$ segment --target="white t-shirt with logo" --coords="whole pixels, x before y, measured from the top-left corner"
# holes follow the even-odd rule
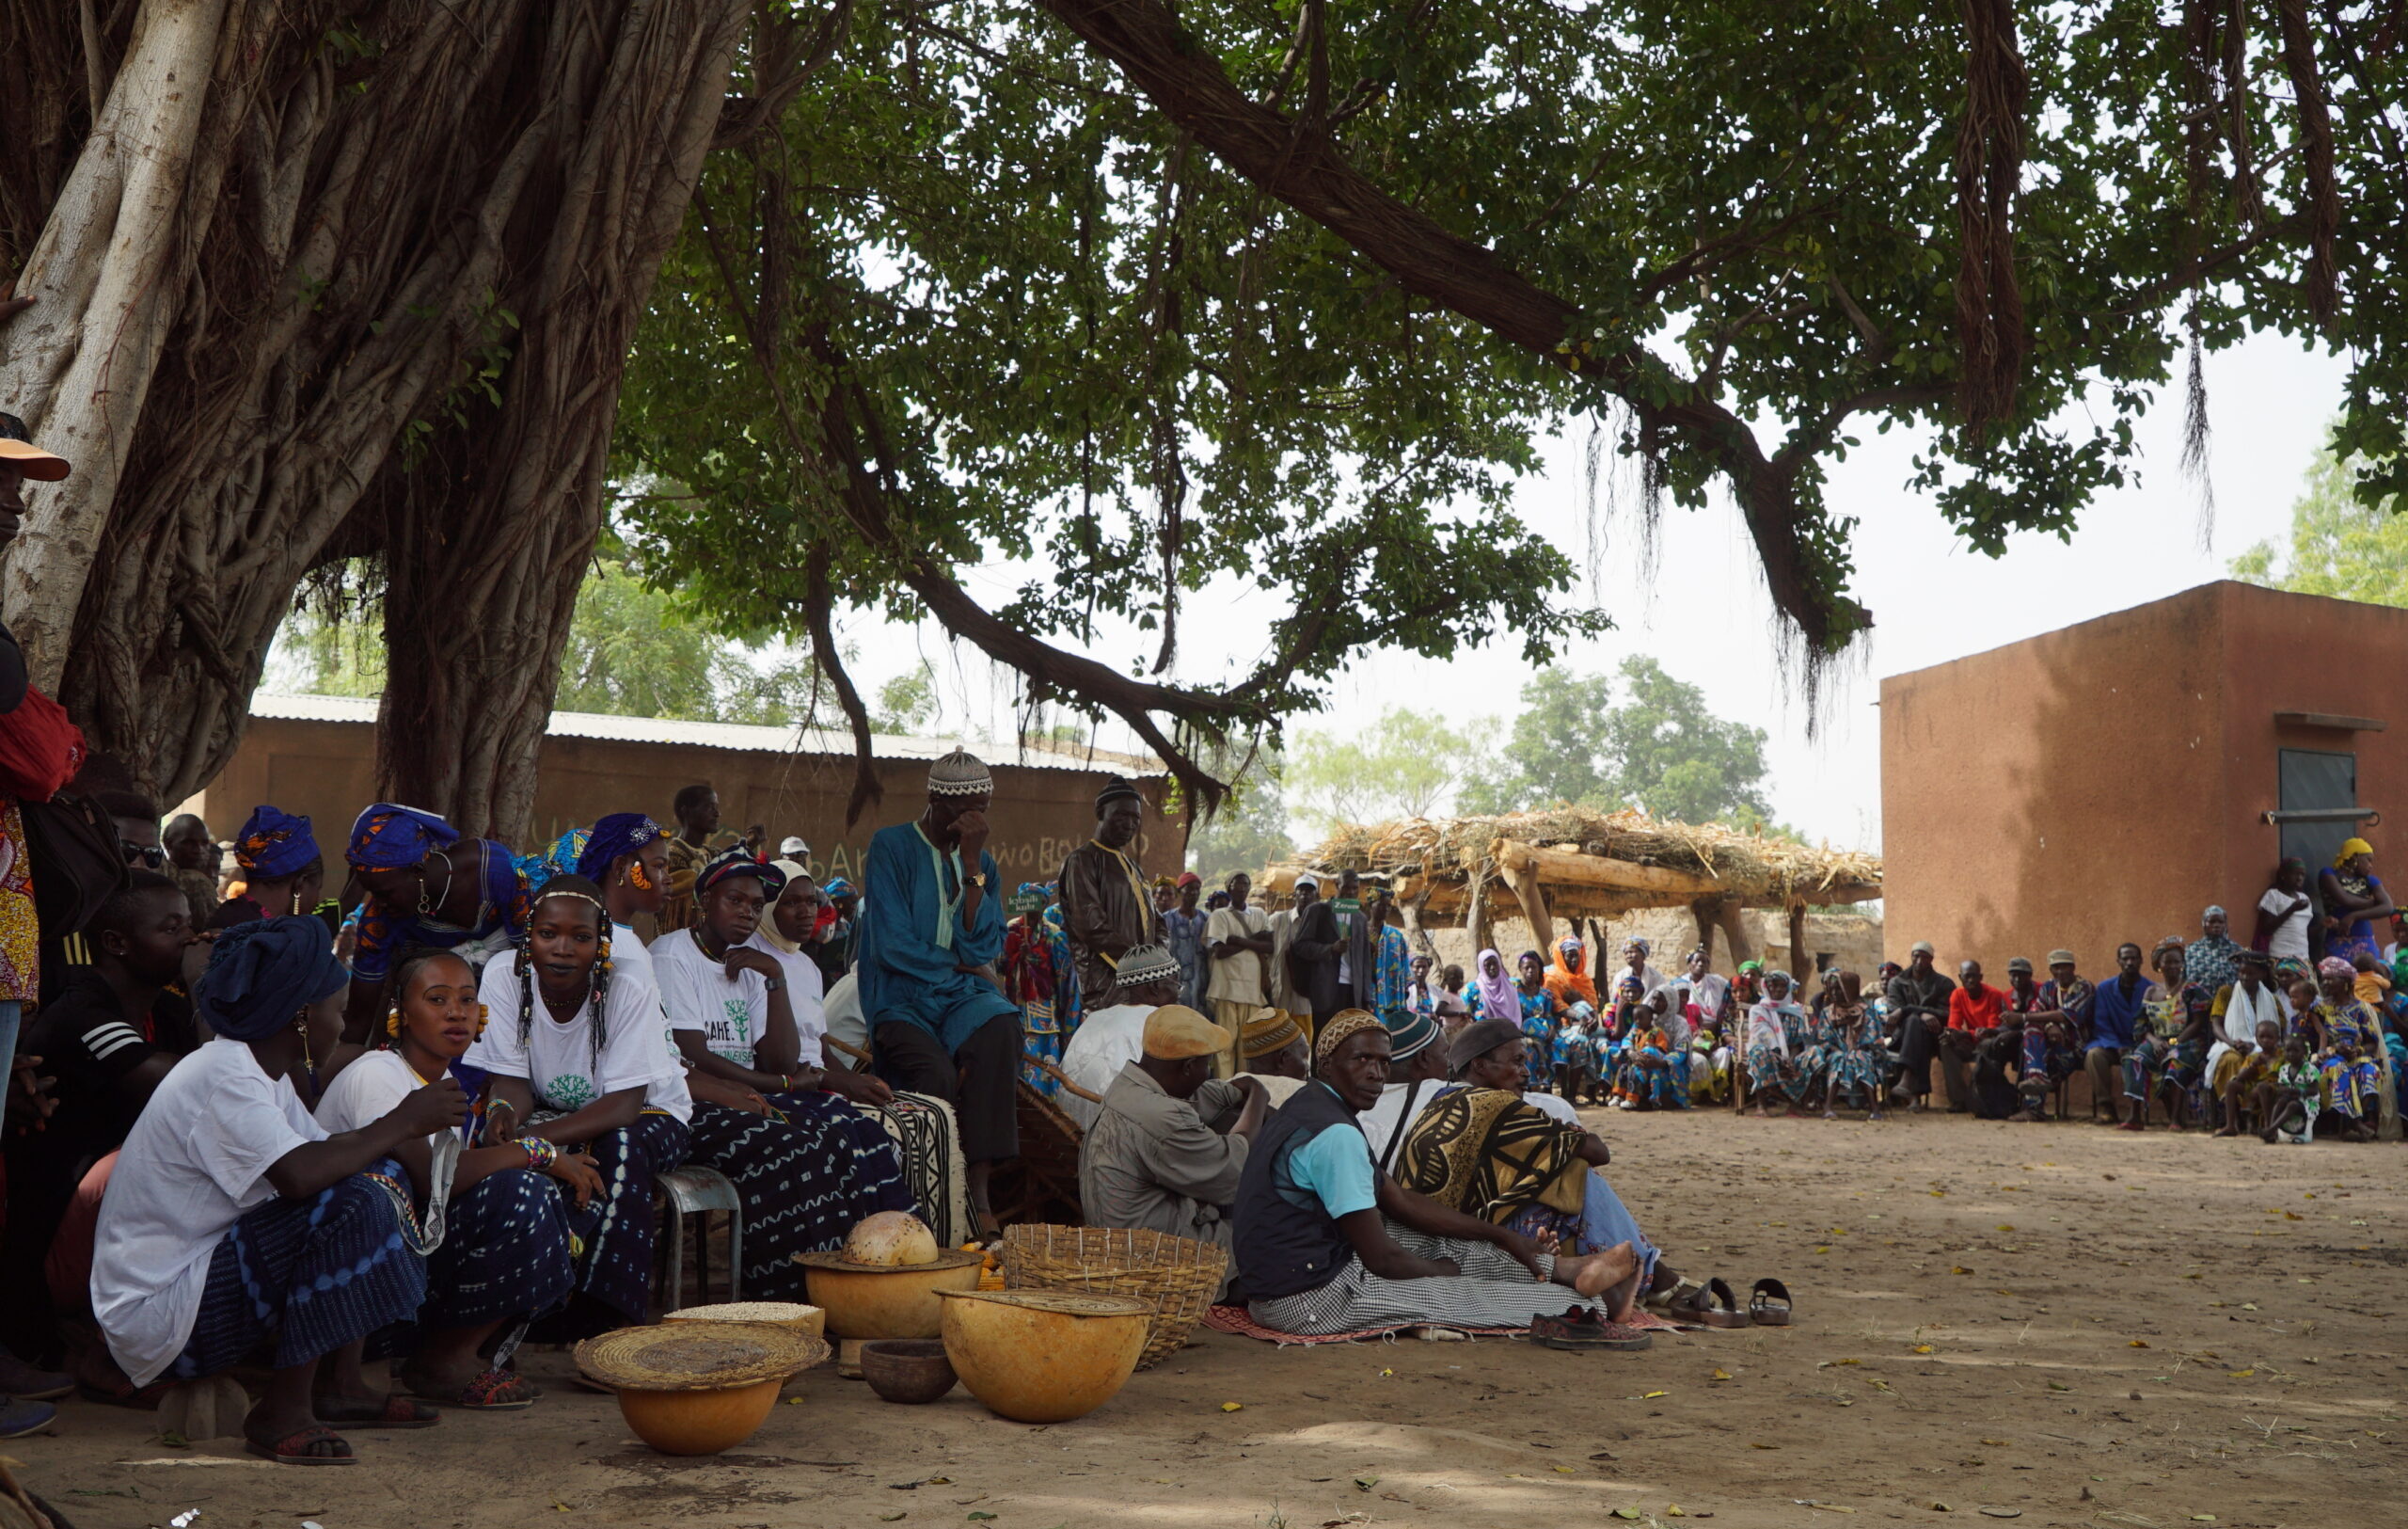
[[[748,1070],[756,1067],[754,1049],[766,1031],[768,1014],[768,980],[758,973],[742,969],[730,978],[722,959],[714,959],[703,950],[690,928],[664,932],[648,950],[672,1031],[703,1032],[707,1048],[716,1055]]]
[[[574,1113],[610,1093],[642,1086],[646,1104],[687,1123],[692,1108],[683,1067],[671,1051],[659,995],[646,965],[615,959],[605,1002],[603,1043],[597,1064],[593,1046],[593,1013],[590,999],[566,1024],[554,1019],[539,995],[534,996],[529,1037],[520,1037],[519,1010],[522,987],[513,961],[498,959],[488,964],[480,981],[480,1001],[487,1006],[489,1024],[462,1059],[491,1074],[526,1080],[542,1108]]]

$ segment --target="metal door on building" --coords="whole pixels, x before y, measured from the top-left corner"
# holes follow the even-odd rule
[[[2316,871],[2333,864],[2335,853],[2344,841],[2359,835],[2354,753],[2284,749],[2279,751],[2278,820],[2282,856],[2301,858],[2308,868],[2311,892],[2317,887]]]

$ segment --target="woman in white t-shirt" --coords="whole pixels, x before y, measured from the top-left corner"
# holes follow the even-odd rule
[[[425,1266],[409,1180],[423,1193],[424,1139],[467,1118],[467,1099],[455,1081],[441,1077],[356,1129],[330,1136],[305,1108],[293,1082],[334,1050],[350,974],[333,955],[325,925],[311,917],[288,916],[236,926],[218,934],[193,1006],[216,1037],[182,1059],[154,1091],[120,1153],[99,1212],[89,1291],[110,1354],[135,1386],[221,1375],[272,1340],[273,1375],[242,1425],[249,1451],[275,1461],[312,1465],[353,1464],[352,1449],[325,1422],[362,1422],[380,1426],[421,1426],[433,1419],[406,1399],[369,1392],[358,1373],[359,1344],[371,1331],[414,1319],[425,1293]]]
[[[2293,959],[2305,962],[2310,960],[2310,926],[2315,915],[2313,900],[2306,891],[2307,867],[2303,859],[2287,857],[2279,866],[2273,884],[2257,903],[2258,919],[2252,946],[2267,952],[2273,962]]]
[[[660,935],[650,952],[675,1043],[696,1077],[713,1076],[761,1095],[759,1108],[739,1108],[700,1100],[693,1108],[691,1158],[728,1176],[743,1206],[745,1291],[766,1300],[802,1300],[805,1275],[794,1255],[836,1249],[859,1220],[883,1210],[917,1211],[892,1139],[878,1121],[857,1112],[848,1100],[881,1106],[894,1098],[888,1084],[868,1075],[822,1068],[804,1059],[790,980],[775,953],[752,945],[766,906],[781,900],[786,874],[735,847],[711,858],[696,873],[694,923]]]
[[[608,1327],[645,1321],[652,1258],[655,1176],[682,1163],[689,1146],[691,1103],[683,1070],[671,1056],[659,999],[650,975],[640,964],[613,964],[606,904],[595,884],[573,873],[547,880],[534,895],[526,942],[508,962],[498,958],[485,966],[478,997],[491,1020],[463,1059],[487,1074],[480,1143],[489,1146],[537,1137],[559,1148],[581,1147],[594,1160],[605,1191],[570,1215],[571,1229],[583,1242],[576,1287],[608,1312],[572,1313],[571,1330]]]
[[[446,1130],[426,1138],[431,1164],[424,1223],[432,1250],[417,1346],[399,1376],[410,1394],[469,1410],[515,1410],[531,1405],[539,1393],[508,1365],[517,1333],[496,1347],[490,1364],[480,1357],[482,1346],[506,1325],[523,1326],[567,1301],[575,1278],[567,1207],[586,1205],[603,1187],[592,1157],[536,1137],[463,1150],[461,1133]],[[328,1086],[314,1115],[329,1133],[352,1129],[386,1113],[416,1089],[450,1075],[488,1023],[476,975],[462,958],[447,950],[417,947],[394,960],[384,991],[397,1001],[383,1029],[389,1047],[360,1054]]]

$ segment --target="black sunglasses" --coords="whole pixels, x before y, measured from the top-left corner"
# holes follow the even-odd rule
[[[119,838],[120,852],[129,866],[138,863],[150,869],[157,869],[165,863],[165,851],[159,846],[143,846]]]

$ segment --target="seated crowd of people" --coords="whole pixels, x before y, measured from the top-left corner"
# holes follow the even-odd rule
[[[658,1180],[686,1164],[723,1173],[739,1198],[747,1295],[801,1299],[800,1254],[832,1250],[874,1212],[913,1211],[951,1242],[997,1236],[991,1176],[1019,1155],[1019,1089],[1048,1094],[1077,1124],[1087,1221],[1201,1238],[1231,1250],[1228,1298],[1270,1330],[1318,1336],[1407,1323],[1519,1329],[1566,1350],[1645,1347],[1651,1309],[1711,1327],[1785,1319],[1785,1292],[1740,1314],[1725,1285],[1673,1271],[1606,1179],[1609,1153],[1575,1104],[1679,1109],[1751,1089],[1760,1108],[1924,1107],[1936,1060],[1950,1096],[1985,1114],[2038,1119],[2055,1084],[2084,1072],[2108,1112],[2291,1137],[2365,1133],[2400,1032],[2378,960],[2328,954],[2320,968],[2231,942],[2215,909],[2201,940],[2119,952],[2119,975],[2090,984],[2060,950],[2043,985],[2018,961],[2006,988],[1938,975],[1927,945],[1877,994],[1833,971],[1810,1007],[1778,970],[1713,974],[1702,950],[1668,980],[1634,940],[1613,978],[1592,976],[1578,938],[1513,964],[1484,950],[1469,977],[1410,953],[1385,887],[1351,872],[1268,911],[1242,874],[1208,900],[1194,878],[1150,887],[1135,860],[1136,791],[1116,781],[1056,880],[1003,895],[988,843],[990,772],[958,749],[931,767],[924,811],[872,836],[860,892],[814,878],[805,845],[721,833],[707,787],[679,794],[674,831],[636,811],[609,814],[526,855],[400,804],[371,804],[334,847],[305,818],[261,804],[233,837],[224,878],[210,873],[208,830],[128,794],[59,797],[117,828],[111,884],[66,924],[28,898],[25,948],[5,948],[24,1019],[8,1103],[1,1434],[48,1425],[58,1394],[135,1407],[246,1364],[269,1377],[243,1426],[250,1449],[281,1463],[348,1463],[346,1430],[430,1426],[443,1409],[512,1410],[538,1402],[518,1351],[651,1318]],[[11,804],[4,828],[21,871],[28,845]]]

